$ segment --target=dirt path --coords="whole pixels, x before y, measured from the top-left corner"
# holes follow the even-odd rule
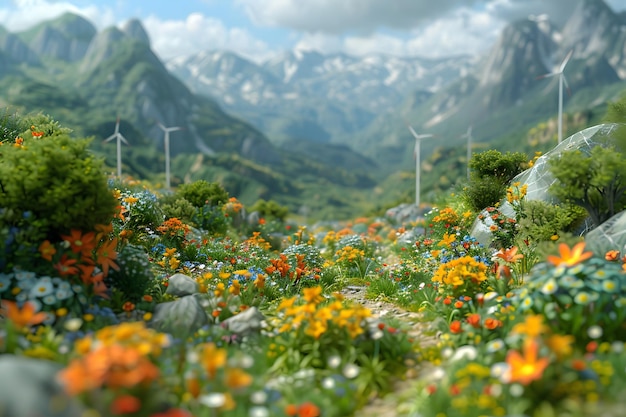
[[[425,334],[428,325],[419,313],[410,312],[388,302],[377,300],[366,299],[366,287],[354,286],[349,286],[343,289],[342,294],[348,299],[361,304],[371,310],[374,318],[392,317],[401,321],[408,330],[408,335],[418,341],[421,346],[436,344],[436,337]],[[430,370],[428,364],[418,363],[408,369],[404,379],[399,379],[393,383],[393,391],[382,398],[377,397],[358,412],[359,417],[392,417],[409,416],[401,411],[403,398],[409,398],[416,388],[415,386],[418,379],[427,375]]]

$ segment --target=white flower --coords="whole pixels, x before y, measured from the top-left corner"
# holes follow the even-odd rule
[[[267,395],[265,391],[255,391],[255,392],[251,394],[250,399],[252,403],[257,404],[262,404],[266,402],[267,400]]]
[[[486,347],[487,352],[492,353],[498,351],[504,347],[504,342],[500,339],[496,339],[489,342]]]
[[[322,387],[329,390],[334,388],[335,386],[335,380],[331,377],[327,377],[322,380]]]
[[[261,407],[257,406],[255,407],[251,407],[249,411],[249,417],[269,417],[269,412],[267,408],[265,407]]]
[[[203,395],[198,398],[200,403],[210,408],[218,408],[224,405],[226,401],[226,396],[222,393],[213,393],[209,394]]]
[[[41,299],[47,305],[52,305],[56,303],[57,302],[57,298],[52,294],[48,295],[47,295]]]
[[[10,288],[11,284],[11,278],[9,278],[7,274],[0,274],[0,293],[2,293],[6,291]]]
[[[510,394],[514,397],[520,397],[523,395],[524,391],[524,389],[522,385],[518,384],[514,384],[510,386]]]
[[[67,331],[72,332],[78,331],[82,325],[83,324],[83,320],[79,318],[71,318],[64,322],[64,327]]]
[[[346,378],[351,379],[356,378],[359,374],[360,370],[358,366],[354,364],[348,364],[344,366],[343,370],[343,374]]]
[[[501,383],[507,384],[510,380],[510,365],[504,362],[499,362],[491,365],[491,376],[494,378],[499,379]]]
[[[587,331],[589,337],[593,339],[597,339],[601,337],[603,333],[603,329],[599,326],[598,325],[594,325],[590,327],[589,327]]]
[[[328,366],[332,369],[334,369],[338,367],[341,363],[341,357],[337,355],[334,355],[328,358]]]
[[[36,279],[36,274],[33,272],[19,270],[15,270],[15,278],[19,281],[27,279]]]
[[[455,361],[459,360],[464,359],[471,361],[475,360],[477,356],[477,350],[474,346],[466,345],[460,347],[456,350],[454,354],[451,358],[451,361]]]
[[[41,277],[36,283],[30,290],[30,294],[31,298],[38,297],[44,297],[49,295],[54,292],[54,286],[52,282],[50,277]]]

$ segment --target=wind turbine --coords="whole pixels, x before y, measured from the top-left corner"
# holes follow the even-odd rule
[[[415,148],[416,170],[416,207],[420,207],[420,189],[421,159],[420,151],[421,145],[421,141],[424,139],[433,137],[435,135],[429,134],[419,134],[411,127],[413,126],[408,125],[409,130],[415,139]]]
[[[159,127],[164,131],[164,141],[165,153],[166,175],[166,188],[169,189],[171,188],[170,179],[170,155],[169,138],[170,132],[177,131],[182,129],[182,127],[165,127],[162,123],[158,123]]]
[[[558,71],[556,71],[537,77],[539,79],[555,76],[559,76],[559,91],[558,114],[558,142],[561,143],[562,139],[562,132],[563,110],[563,85],[565,84],[569,94],[570,89],[568,84],[564,75],[564,70],[567,64],[571,57],[573,50],[571,50],[560,64]]]
[[[116,138],[117,148],[117,176],[121,181],[121,141],[128,145],[128,141],[124,137],[119,131],[120,119],[118,115],[117,119],[114,133],[109,137],[102,142],[106,142],[105,143],[110,141]]]
[[[472,125],[470,125],[467,130],[466,133],[461,136],[461,138],[467,138],[467,178],[469,181],[470,173],[470,161],[472,154],[472,149],[471,151],[472,143]]]

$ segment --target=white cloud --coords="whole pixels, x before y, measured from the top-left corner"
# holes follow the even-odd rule
[[[303,35],[296,47],[303,49],[310,49],[325,52],[342,52],[352,55],[365,55],[373,53],[382,53],[403,56],[407,55],[433,58],[458,54],[476,54],[484,52],[492,46],[505,22],[485,12],[475,11],[468,9],[460,9],[448,16],[434,21],[410,32],[410,37],[402,38],[377,32],[364,36],[352,36],[344,37],[337,35],[317,33]]]
[[[113,9],[109,7],[105,7],[101,8],[93,5],[81,7],[75,5],[68,1],[28,0],[12,0],[12,6],[8,7],[0,7],[0,23],[12,32],[17,32],[25,30],[43,21],[53,19],[67,12],[71,12],[82,16],[93,23],[97,27],[101,28],[115,24],[115,19]]]
[[[142,21],[150,36],[153,48],[160,57],[166,59],[178,56],[192,54],[203,50],[222,49],[232,50],[241,55],[258,61],[270,53],[269,46],[264,42],[256,38],[244,28],[228,28],[220,20],[205,16],[200,13],[190,13],[185,20],[163,20],[154,16],[150,16]]]

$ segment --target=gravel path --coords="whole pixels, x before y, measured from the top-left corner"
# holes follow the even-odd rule
[[[428,323],[424,321],[421,314],[407,311],[393,304],[385,301],[366,299],[366,287],[354,286],[349,286],[343,289],[342,294],[348,299],[361,304],[372,311],[373,317],[377,318],[392,317],[401,321],[408,330],[408,336],[418,340],[421,346],[435,345],[436,337],[424,333],[428,328]],[[376,397],[358,413],[358,417],[398,417],[409,415],[398,411],[402,406],[403,398],[411,398],[411,390],[415,390],[415,382],[429,373],[429,364],[417,363],[408,369],[404,379],[399,379],[393,383],[393,391],[382,398]]]

